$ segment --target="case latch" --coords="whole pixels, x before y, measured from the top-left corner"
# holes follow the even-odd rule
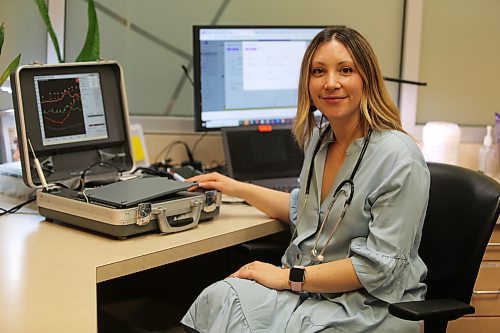
[[[140,226],[146,225],[150,222],[152,215],[152,207],[151,203],[147,202],[145,203],[139,203],[137,209],[137,215],[136,224]]]
[[[217,208],[217,200],[218,194],[217,190],[208,190],[204,192],[205,198],[205,204],[203,210],[205,212],[209,213],[215,211]]]

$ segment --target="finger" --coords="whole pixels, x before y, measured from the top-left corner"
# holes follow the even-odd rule
[[[246,270],[246,265],[245,265],[241,267],[237,270],[237,271],[230,275],[231,276],[235,277],[239,277],[240,273],[245,270]]]
[[[224,193],[224,184],[216,181],[207,181],[205,182],[200,182],[199,181],[198,186],[204,189],[214,189]]]
[[[186,179],[186,181],[193,182],[201,182],[205,181],[210,180],[216,179],[215,178],[212,173],[208,173],[210,174],[206,174],[196,175],[192,177]]]
[[[200,187],[199,188],[198,184],[194,186],[188,188],[188,191],[191,192],[198,190]]]
[[[237,278],[243,279],[254,280],[254,277],[255,271],[251,269],[244,269],[242,270],[241,270],[235,274]]]

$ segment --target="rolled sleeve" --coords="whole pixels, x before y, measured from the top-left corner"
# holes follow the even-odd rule
[[[388,303],[392,303],[400,301],[405,290],[409,279],[409,258],[396,258],[388,256],[382,253],[375,252],[367,247],[365,238],[357,238],[352,241],[350,249],[353,254],[351,258],[354,268],[359,279],[366,290],[372,295]]]
[[[372,218],[369,224],[369,232],[367,237],[359,237],[352,240],[350,246],[350,256],[357,275],[361,283],[370,294],[386,302],[391,303],[401,301],[405,291],[421,287],[421,281],[425,275],[426,269],[424,264],[418,256],[418,247],[420,242],[422,226],[426,211],[430,178],[427,168],[419,162],[412,161],[402,164],[391,172],[387,179],[367,200]]]
[[[299,192],[300,192],[298,188],[297,189],[293,189],[290,193],[290,207],[289,211],[290,225],[292,229],[292,231],[295,227],[297,222],[298,210]]]

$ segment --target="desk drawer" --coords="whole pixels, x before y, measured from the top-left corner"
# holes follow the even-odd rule
[[[478,276],[474,287],[474,291],[472,296],[471,303],[476,309],[474,316],[500,316],[500,261],[483,261],[481,264]]]
[[[483,260],[496,260],[500,261],[500,225],[498,224],[497,223],[494,230],[487,247],[486,250]]]
[[[464,317],[457,320],[450,321],[448,325],[447,333],[498,333],[500,325],[500,317]]]

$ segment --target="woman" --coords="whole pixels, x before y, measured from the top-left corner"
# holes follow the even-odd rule
[[[200,332],[313,332],[321,331],[342,332],[419,332],[420,323],[397,319],[387,312],[390,303],[423,299],[426,288],[422,282],[427,270],[417,253],[427,204],[430,178],[426,164],[418,147],[402,128],[398,109],[388,95],[375,54],[367,41],[356,30],[340,27],[329,27],[318,34],[311,42],[303,57],[298,94],[298,109],[293,131],[298,143],[305,148],[305,161],[300,177],[301,188],[287,194],[236,181],[218,174],[201,175],[190,179],[206,189],[216,189],[233,196],[239,196],[271,217],[290,224],[293,237],[282,259],[283,267],[278,267],[261,262],[254,262],[242,267],[230,277],[207,288],[198,298],[182,320],[184,326]],[[327,122],[318,128],[312,111],[318,108]]]

